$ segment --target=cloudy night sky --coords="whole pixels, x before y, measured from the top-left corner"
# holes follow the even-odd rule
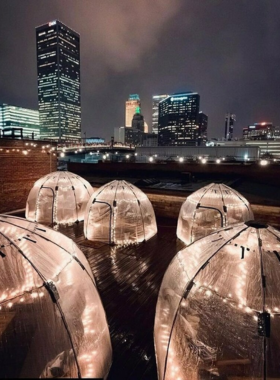
[[[151,130],[152,98],[154,94],[194,91],[200,94],[200,109],[209,116],[208,138],[222,137],[224,129],[224,117],[227,110],[236,114],[237,120],[234,137],[241,136],[242,127],[255,122],[270,121],[280,126],[280,0],[88,0],[0,0],[0,102],[37,109],[37,79],[35,27],[57,19],[79,33],[81,45],[81,82],[82,132],[87,132],[87,137],[97,136],[109,139],[115,128],[124,124],[125,102],[129,94],[139,93],[142,104],[142,112]]]

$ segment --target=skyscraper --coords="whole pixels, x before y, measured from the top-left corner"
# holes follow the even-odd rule
[[[12,105],[4,104],[0,104],[0,130],[4,130],[5,136],[12,136],[16,130],[21,130],[23,138],[33,138],[37,139],[40,138],[39,114],[38,110],[33,110]],[[18,135],[20,133],[15,133]]]
[[[59,21],[55,20],[36,28],[37,54],[38,90],[39,112],[41,131],[41,138],[50,139],[61,141],[73,141],[81,139],[81,110],[80,87],[80,38],[78,34]]]
[[[226,113],[225,118],[225,134],[224,136],[226,140],[232,140],[233,136],[233,129],[234,123],[236,120],[236,115],[230,113]]]
[[[134,129],[136,129],[144,133],[144,119],[143,115],[140,113],[140,109],[139,106],[136,110],[136,112],[133,116],[131,127]]]
[[[200,111],[198,115],[198,122],[199,130],[198,141],[198,145],[202,145],[201,144],[206,142],[207,141],[207,137],[208,119],[208,115],[207,115],[201,111]]]
[[[199,132],[198,119],[200,100],[199,94],[191,92],[186,92],[182,93],[177,93],[164,99],[159,102],[159,111],[158,134],[158,146],[170,146],[174,145],[178,146],[187,145],[196,145],[198,141]]]
[[[125,127],[132,127],[132,121],[133,117],[137,110],[137,109],[141,107],[141,104],[140,99],[138,94],[131,94],[126,102],[125,111]]]
[[[169,96],[167,95],[155,95],[153,96],[152,111],[152,133],[158,134],[158,125],[159,107],[159,102]]]

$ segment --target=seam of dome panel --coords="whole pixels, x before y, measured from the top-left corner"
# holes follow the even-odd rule
[[[227,226],[228,222],[227,217],[227,206],[225,202],[224,196],[223,195],[223,191],[220,184],[218,184],[220,191],[222,199],[223,207],[223,213],[221,214],[223,219],[222,227],[223,225]]]
[[[43,182],[39,188],[37,193],[35,205],[35,222],[37,219],[37,214],[38,206],[37,208],[38,202],[38,200],[40,192],[41,189],[44,188],[45,183],[49,180],[50,176],[51,175],[47,175],[45,181],[43,181]]]
[[[116,201],[117,189],[118,191],[119,183],[122,181],[115,181],[117,182],[116,185],[115,193],[113,201]]]
[[[205,190],[205,191],[200,197],[198,202],[196,202],[196,207],[193,214],[192,219],[194,220],[196,216],[197,209],[197,205],[200,204],[201,199],[202,199],[209,190],[214,186],[215,186],[215,183],[213,183],[209,185],[208,189]],[[193,223],[192,222],[190,233],[190,237],[192,243],[193,226]],[[188,200],[186,198],[186,201],[184,203]]]
[[[209,258],[197,271],[192,278],[188,283],[181,297],[175,314],[173,320],[170,331],[169,336],[168,342],[166,350],[165,361],[163,375],[163,380],[165,380],[165,378],[167,367],[167,363],[169,348],[173,331],[175,323],[177,319],[178,313],[178,311],[183,299],[186,298],[192,288],[194,284],[194,280],[195,278],[200,272],[202,270],[208,265],[210,261],[216,254],[216,253],[226,245],[232,240],[238,237],[244,231],[249,228],[246,225],[246,227],[237,233],[233,237],[229,239],[218,248]],[[170,266],[173,261],[176,257],[178,255],[176,255],[169,265]]]
[[[236,197],[238,197],[245,206],[247,209],[249,213],[250,211],[249,207],[248,202],[243,196],[233,189],[228,187],[227,185],[223,185],[226,187],[234,193]]]
[[[77,256],[67,251],[67,249],[53,241],[49,239],[34,231],[33,230],[33,234],[34,234],[51,243],[60,248],[73,258],[74,260],[78,262],[78,263],[81,267],[87,274],[90,278],[95,287],[96,289],[97,287],[97,286],[93,279],[90,275],[87,270],[78,258]],[[0,222],[3,222],[11,225],[29,232],[30,231],[26,228],[22,226],[19,226],[8,221],[4,220],[0,220]],[[39,229],[42,231],[46,231],[47,230],[43,230]],[[2,216],[1,214],[0,217]],[[16,218],[19,219],[21,218]],[[28,222],[31,223],[33,222]],[[57,233],[59,233],[58,231]],[[5,236],[4,234],[3,236]]]
[[[265,305],[266,299],[266,295],[265,291],[266,285],[266,277],[264,272],[263,259],[262,244],[262,240],[260,236],[259,229],[256,230],[258,241],[258,246],[260,265],[261,288],[262,296],[262,313],[264,314],[266,311]],[[266,332],[265,332],[263,336],[263,362],[264,360],[263,369],[263,380],[267,379],[266,373],[267,371],[267,344],[266,337],[267,339]]]
[[[90,198],[91,194],[89,192],[88,188],[85,183],[83,183],[82,179],[86,182],[88,182],[90,184],[89,182],[84,180],[84,179],[79,176],[75,177],[76,179],[82,183],[82,184],[86,189]],[[91,184],[90,186],[92,187]]]
[[[112,185],[111,181],[110,183],[108,183],[102,186],[98,189],[98,193],[96,195],[94,199],[98,198],[96,197],[99,196],[101,192],[102,193],[105,189],[111,185]]]
[[[136,200],[140,211],[141,217],[143,228],[144,242],[146,239],[146,235],[144,221],[142,210],[141,205],[140,207],[140,202],[135,193],[132,187],[130,186],[129,186],[131,191],[135,197]]]
[[[76,216],[76,221],[78,221],[78,214],[77,205],[76,192],[75,187],[74,187],[71,179],[69,175],[68,177],[68,181],[69,179],[74,195],[75,202]]]

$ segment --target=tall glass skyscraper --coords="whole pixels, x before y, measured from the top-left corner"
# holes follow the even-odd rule
[[[184,93],[176,93],[159,102],[158,136],[158,146],[170,146],[174,145],[178,146],[189,145],[197,145],[199,133],[198,119],[200,100],[199,94],[191,92]]]
[[[152,133],[157,134],[158,134],[158,125],[159,107],[159,102],[167,97],[168,97],[167,93],[166,95],[155,95],[153,96],[152,111]]]
[[[5,134],[5,136],[12,136],[17,129],[16,135],[20,135],[18,132],[20,128],[22,131],[22,136],[25,138],[39,139],[40,137],[39,114],[38,110],[34,110],[7,104],[0,104],[0,128]]]
[[[37,54],[38,90],[39,112],[42,139],[52,139],[58,141],[76,141],[81,139],[81,110],[80,87],[80,35],[59,21],[55,20],[36,28]]]

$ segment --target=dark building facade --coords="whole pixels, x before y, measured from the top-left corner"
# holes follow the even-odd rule
[[[225,117],[225,134],[224,136],[226,140],[232,140],[233,138],[233,130],[234,124],[236,120],[236,115],[235,115],[231,113],[227,113]]]
[[[144,133],[138,129],[128,128],[126,126],[125,131],[125,144],[128,145],[137,146],[141,146]]]
[[[144,133],[144,119],[143,115],[139,112],[140,113],[135,113],[132,120],[132,125],[131,125],[133,129],[136,129]]]
[[[182,93],[177,93],[169,96],[165,99],[159,102],[158,136],[158,146],[172,146],[174,145],[179,146],[190,145],[195,146],[198,142],[199,130],[198,123],[198,119],[200,100],[199,94],[191,92],[186,92]]]
[[[81,139],[81,110],[80,87],[80,38],[78,34],[59,21],[56,20],[36,28],[37,56],[38,90],[39,114],[42,139],[50,139],[58,141],[76,141]]]
[[[198,122],[199,130],[198,128],[199,133],[198,138],[198,145],[202,145],[207,142],[207,137],[208,119],[208,115],[207,115],[201,111],[200,111],[198,115]]]

